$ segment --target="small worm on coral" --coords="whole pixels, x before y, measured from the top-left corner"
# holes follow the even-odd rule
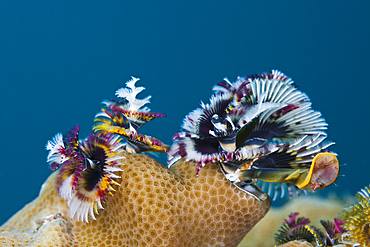
[[[79,140],[78,134],[80,129],[80,125],[75,125],[64,135],[58,133],[52,140],[47,143],[46,148],[49,152],[47,159],[52,171],[58,170],[58,174],[56,178],[57,189],[60,196],[68,201],[68,205],[70,209],[70,218],[76,216],[77,220],[88,222],[89,215],[93,220],[95,218],[94,214],[98,214],[98,209],[103,209],[103,203],[114,190],[112,185],[116,184],[115,179],[120,177],[114,173],[122,170],[116,166],[118,159],[122,159],[121,152],[139,153],[142,152],[167,152],[170,147],[153,137],[137,133],[140,127],[144,124],[155,118],[163,117],[166,115],[159,113],[152,113],[149,108],[143,106],[150,102],[150,96],[143,99],[136,99],[137,94],[142,91],[145,87],[136,87],[135,83],[140,79],[132,77],[126,84],[127,88],[121,88],[115,93],[124,100],[109,100],[103,101],[104,107],[101,112],[96,115],[95,120],[94,131],[84,140]],[[123,142],[121,138],[125,138],[128,142]]]
[[[97,135],[93,132],[84,140],[78,140],[78,134],[80,127],[76,124],[61,139],[61,134],[57,134],[52,141],[48,141],[47,148],[49,151],[48,159],[51,169],[55,170],[56,168],[60,167],[56,179],[57,189],[60,196],[68,201],[68,205],[70,208],[70,218],[76,217],[78,220],[88,222],[88,216],[95,220],[94,214],[98,214],[98,209],[103,209],[102,203],[113,190],[112,186],[115,182],[114,179],[119,177],[113,173],[122,170],[116,167],[117,163],[116,160],[120,158],[118,154],[123,151],[120,137],[113,134]]]
[[[72,197],[68,199],[68,205],[70,208],[70,213],[72,218],[76,215],[77,219],[83,221],[88,221],[88,215],[95,220],[94,213],[98,214],[98,209],[103,209],[102,202],[108,199],[108,194],[112,194],[114,190],[112,186],[117,183],[113,180],[120,177],[114,173],[122,170],[117,167],[117,160],[122,158],[119,154],[123,151],[119,136],[108,133],[104,135],[96,135],[95,133],[91,133],[86,139],[81,141],[80,146],[81,153],[83,157],[83,168],[78,179],[78,181],[73,189]]]
[[[195,162],[199,169],[209,162],[219,163],[228,180],[239,188],[261,200],[267,199],[267,195],[257,185],[257,180],[278,183],[286,183],[291,184],[301,189],[315,189],[327,186],[334,182],[338,174],[339,165],[334,154],[324,154],[336,160],[330,167],[326,162],[313,161],[322,152],[328,153],[327,148],[335,143],[325,140],[327,124],[319,112],[312,110],[309,98],[295,87],[291,79],[279,71],[272,70],[272,72],[240,77],[233,83],[226,79],[214,86],[210,102],[206,104],[201,101],[201,107],[191,112],[184,118],[181,131],[173,136],[174,141],[168,155],[169,168],[181,157],[190,162]],[[305,186],[301,186],[302,180],[306,181]]]
[[[147,135],[139,134],[138,131],[141,126],[155,118],[165,117],[165,115],[161,113],[156,113],[150,112],[150,108],[143,106],[149,103],[151,96],[141,99],[136,98],[137,94],[144,90],[144,87],[136,87],[135,84],[139,79],[134,77],[126,83],[126,88],[117,89],[116,95],[120,98],[124,98],[121,100],[106,100],[101,103],[106,106],[95,117],[95,124],[93,128],[94,131],[100,133],[112,133],[120,135],[126,138],[127,142],[125,145],[125,150],[130,153],[153,152],[167,152],[170,147],[157,139]]]

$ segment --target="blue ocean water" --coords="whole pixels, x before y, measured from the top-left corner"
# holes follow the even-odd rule
[[[154,111],[165,113],[167,118],[154,120],[142,128],[144,132],[170,144],[174,133],[179,130],[183,117],[192,110],[199,107],[200,100],[207,102],[213,85],[227,76],[232,82],[237,76],[279,69],[292,78],[300,90],[308,94],[315,110],[320,110],[329,124],[328,138],[337,143],[330,149],[337,153],[341,164],[341,175],[335,184],[324,190],[340,195],[347,193],[353,194],[363,187],[369,185],[369,168],[367,161],[369,134],[367,129],[369,109],[370,24],[368,17],[370,2],[364,1],[255,1],[36,1],[2,0],[0,4],[0,104],[2,105],[0,162],[0,224],[37,196],[41,186],[50,173],[46,159],[45,143],[59,132],[64,132],[74,124],[79,123],[81,127],[80,137],[85,137],[91,130],[94,116],[100,109],[102,100],[115,98],[114,92],[133,76],[142,78],[137,84],[146,88],[142,96],[152,95],[150,108]]]

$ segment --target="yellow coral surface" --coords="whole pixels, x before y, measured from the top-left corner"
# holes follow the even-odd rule
[[[124,171],[115,173],[122,177],[116,180],[120,186],[115,186],[116,191],[108,199],[104,205],[105,210],[100,210],[96,220],[89,219],[89,223],[77,221],[69,217],[69,211],[66,201],[56,194],[55,181],[56,172],[52,174],[47,180],[41,189],[39,197],[27,205],[6,222],[0,229],[0,246],[154,246],[236,246],[258,221],[268,212],[270,205],[270,200],[260,201],[238,189],[227,180],[217,165],[208,163],[196,176],[196,166],[182,161],[177,162],[170,170],[146,155],[134,154],[124,154],[125,158],[119,160],[119,167]]]

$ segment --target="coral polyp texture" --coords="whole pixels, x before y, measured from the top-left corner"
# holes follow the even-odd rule
[[[105,209],[100,211],[96,218],[88,223],[69,217],[70,211],[66,201],[57,194],[55,179],[58,173],[53,173],[44,184],[38,198],[26,206],[6,222],[1,228],[0,243],[4,246],[23,246],[27,244],[46,243],[55,246],[236,246],[250,229],[268,212],[270,201],[258,201],[253,197],[239,190],[226,179],[217,165],[209,164],[196,175],[197,171],[196,167],[181,161],[175,164],[171,172],[165,167],[146,155],[125,153],[118,162],[118,166],[122,171],[116,172],[119,177],[115,181],[120,185],[113,185],[116,191],[113,196],[108,194],[108,199],[104,205]],[[50,216],[51,219],[44,219]],[[62,215],[54,218],[58,214]]]

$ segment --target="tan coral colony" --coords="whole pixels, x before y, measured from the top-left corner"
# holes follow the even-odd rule
[[[55,172],[51,175],[42,187],[39,197],[26,206],[6,222],[1,228],[0,243],[4,246],[116,246],[236,246],[253,226],[269,211],[270,200],[260,201],[238,189],[227,180],[217,165],[208,163],[196,177],[196,167],[180,161],[169,170],[148,156],[139,154],[125,154],[126,159],[120,160],[119,166],[122,170],[117,183],[115,195],[110,197],[104,205],[105,210],[100,210],[95,220],[88,223],[69,218],[69,211],[66,201],[57,195],[55,187]],[[39,225],[34,223],[47,216],[60,214],[64,216]]]

